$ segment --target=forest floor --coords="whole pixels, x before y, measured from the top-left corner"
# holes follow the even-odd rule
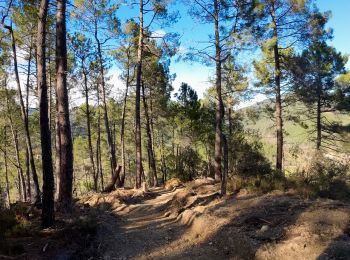
[[[79,210],[86,213],[86,219],[93,213],[96,228],[93,235],[82,243],[76,241],[48,247],[47,252],[43,252],[42,247],[46,245],[45,240],[41,242],[40,249],[37,253],[22,255],[22,259],[128,259],[318,259],[350,259],[350,204],[337,201],[320,199],[314,200],[304,199],[292,192],[274,192],[262,195],[250,194],[243,190],[236,194],[227,196],[223,198],[218,195],[219,186],[206,179],[200,179],[182,186],[178,182],[166,188],[156,188],[146,192],[130,190],[118,190],[108,194],[92,194],[79,199]]]

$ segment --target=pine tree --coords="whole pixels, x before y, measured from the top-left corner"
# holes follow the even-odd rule
[[[262,47],[263,57],[260,63],[255,64],[258,77],[262,84],[270,87],[270,91],[275,95],[275,113],[276,135],[276,170],[282,173],[283,169],[283,105],[282,107],[283,100],[282,96],[283,90],[283,83],[284,79],[283,70],[284,63],[287,63],[287,59],[288,53],[292,47],[302,43],[306,43],[309,30],[310,14],[311,14],[310,5],[310,1],[288,0],[258,0],[258,7],[260,14],[260,24],[255,27],[257,34],[260,38],[260,43]]]
[[[41,152],[42,163],[43,181],[42,211],[42,227],[45,228],[52,226],[54,222],[54,182],[52,158],[51,139],[51,132],[49,122],[48,92],[46,74],[47,74],[46,67],[46,24],[49,0],[41,0],[39,10],[38,24],[37,39],[36,57],[37,65],[37,82],[39,101],[40,120]]]
[[[57,187],[58,199],[58,204],[61,211],[71,211],[72,207],[72,193],[73,171],[73,148],[69,112],[68,92],[67,85],[67,55],[66,32],[66,0],[57,0],[56,33],[56,85],[57,105],[56,154]]]

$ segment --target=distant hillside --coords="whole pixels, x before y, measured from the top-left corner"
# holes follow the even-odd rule
[[[314,129],[314,122],[308,120],[306,116],[308,112],[307,108],[302,103],[296,103],[285,108],[284,113],[284,129],[285,133],[284,138],[285,167],[286,171],[295,169],[312,154],[316,143],[311,140],[316,136],[312,132]],[[272,106],[269,100],[266,100],[241,110],[244,115],[245,125],[246,129],[258,131],[261,135],[265,154],[268,159],[274,162],[276,146],[274,121],[272,115],[273,115],[271,110]],[[344,141],[341,142],[336,142],[328,149],[324,148],[326,153],[343,157],[350,154],[350,113],[333,112],[329,112],[324,114],[327,121],[332,122],[338,122],[341,133],[338,137]],[[299,116],[300,123],[291,120],[291,116]]]

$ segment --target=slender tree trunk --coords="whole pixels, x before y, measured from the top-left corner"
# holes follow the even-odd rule
[[[142,84],[142,92],[144,109],[146,121],[146,129],[148,141],[147,149],[148,153],[149,163],[149,169],[151,173],[150,176],[150,185],[153,186],[158,186],[158,181],[156,169],[156,165],[153,148],[153,144],[151,132],[150,121],[148,106],[145,94],[145,89],[143,83]]]
[[[126,172],[125,151],[125,125],[126,109],[128,93],[129,88],[130,74],[130,67],[128,64],[126,79],[126,86],[125,93],[123,101],[122,119],[121,124],[121,137],[120,135],[121,141],[121,155],[122,163],[121,182],[121,186],[124,186]]]
[[[276,156],[276,170],[282,173],[283,167],[283,127],[282,110],[281,87],[281,73],[280,58],[278,46],[278,39],[277,26],[275,14],[275,5],[272,3],[271,10],[274,34],[276,41],[275,45],[273,46],[275,69],[274,67],[275,73],[275,87],[276,101],[275,108],[276,130],[276,141],[277,145]]]
[[[136,156],[136,165],[135,180],[135,184],[136,188],[141,188],[142,163],[142,152],[141,131],[141,120],[140,109],[141,97],[140,99],[141,93],[141,87],[142,71],[143,49],[143,35],[144,37],[143,28],[143,12],[144,14],[143,7],[144,7],[143,0],[140,0],[139,27],[139,36],[138,43],[137,60],[136,83],[135,111],[135,125],[136,129],[135,134]]]
[[[234,152],[234,148],[232,147],[233,145],[231,141],[233,136],[233,128],[232,109],[232,105],[230,102],[228,105],[228,116],[229,138],[226,138],[228,154],[230,151],[231,155],[232,156],[228,156],[228,172],[233,172]]]
[[[5,177],[6,181],[6,189],[8,202],[9,208],[11,204],[10,193],[10,187],[8,174],[8,170],[7,153],[7,129],[5,125],[4,130],[4,147],[3,151],[4,157]]]
[[[17,132],[14,128],[13,120],[12,120],[10,107],[7,89],[5,86],[6,102],[7,110],[8,114],[7,116],[10,124],[10,128],[11,130],[13,143],[15,150],[16,159],[17,165],[16,165],[18,176],[18,186],[19,196],[20,200],[25,200],[26,198],[25,182],[24,179],[23,170],[21,164],[19,148],[18,141],[18,137]]]
[[[98,120],[97,125],[97,139],[96,150],[97,168],[100,176],[101,186],[101,190],[105,189],[104,188],[104,184],[103,171],[101,157],[101,129],[100,124],[101,124],[100,105],[100,100],[99,91],[97,91],[97,109],[98,113],[97,120]]]
[[[95,27],[94,36],[97,44],[98,58],[101,81],[100,83],[102,95],[102,102],[104,113],[104,121],[107,137],[107,141],[109,149],[110,157],[111,173],[112,177],[116,171],[116,156],[112,138],[112,133],[109,124],[108,112],[107,108],[106,97],[106,89],[104,75],[104,69],[102,53],[101,44],[99,39],[98,37],[97,24],[95,21]],[[119,175],[115,178],[117,178],[117,185],[119,185],[120,181],[120,177]]]
[[[149,95],[151,97],[149,98],[150,102],[149,116],[150,132],[152,152],[152,157],[153,163],[154,165],[152,166],[154,170],[154,176],[153,174],[154,179],[154,183],[156,187],[159,185],[158,180],[156,162],[157,162],[156,158],[155,147],[154,129],[153,116],[153,107],[152,96],[151,87]],[[147,105],[147,100],[146,103]]]
[[[20,102],[21,114],[24,126],[26,141],[27,148],[29,153],[31,168],[34,185],[35,191],[36,201],[40,201],[40,191],[37,173],[36,170],[32,148],[31,139],[29,131],[29,128],[28,119],[26,115],[25,107],[21,88],[17,62],[16,43],[16,39],[15,39],[13,31],[11,27],[6,27],[10,32],[11,33],[13,58],[15,74],[18,93],[19,101]]]
[[[26,190],[27,195],[27,199],[30,203],[32,195],[31,194],[31,189],[30,172],[30,166],[29,153],[27,149],[26,150],[25,160],[26,170],[26,175],[25,173],[26,180],[26,184],[27,192]]]
[[[172,134],[172,154],[175,158],[175,128],[173,125]]]
[[[51,134],[52,132],[52,90],[53,88],[52,83],[52,79],[51,60],[51,37],[49,37],[48,47],[49,45],[48,51],[48,55],[47,59],[48,65],[48,74],[49,78],[48,83],[48,108],[49,126]]]
[[[33,42],[33,38],[32,36],[30,42],[29,55],[27,69],[27,73],[26,92],[26,105],[25,103],[26,109],[26,116],[28,119],[28,125],[29,123],[29,92],[30,80],[31,68],[32,54]],[[31,201],[31,192],[30,173],[30,163],[29,152],[27,148],[26,151],[26,169],[27,189],[27,193],[28,201]]]
[[[128,166],[128,170],[130,173],[132,168],[131,167],[131,161],[130,154],[127,154]]]
[[[317,93],[317,116],[316,114],[317,119],[316,126],[317,130],[316,145],[316,149],[319,150],[320,150],[322,141],[322,130],[321,113],[321,88],[322,87],[318,86]]]
[[[26,194],[24,181],[24,177],[23,170],[20,158],[20,154],[19,150],[18,139],[17,131],[14,128],[13,123],[11,117],[10,120],[10,125],[12,134],[13,144],[15,149],[16,161],[17,165],[18,181],[18,186],[19,196],[21,201],[25,201],[26,199]]]
[[[161,138],[160,150],[161,156],[161,162],[162,180],[163,184],[165,184],[166,180],[166,168],[164,152],[164,140],[163,135],[162,133]]]
[[[205,148],[207,156],[207,172],[206,177],[210,176],[211,178],[211,163],[210,148],[206,145],[205,144]]]
[[[215,145],[215,181],[221,181],[222,175],[222,164],[221,166],[222,160],[222,124],[224,111],[223,110],[223,103],[221,89],[221,62],[222,64],[221,57],[221,46],[220,42],[219,21],[219,5],[218,0],[214,0],[214,20],[215,40],[215,44],[216,54],[215,58],[216,64],[216,122]]]
[[[19,168],[17,168],[17,172],[18,186],[17,185],[19,197],[18,198],[19,201],[23,201],[22,185],[21,184],[21,174]]]
[[[71,212],[72,206],[72,192],[73,170],[73,148],[69,115],[69,108],[67,84],[66,73],[67,75],[67,56],[66,33],[66,0],[57,0],[57,7],[56,40],[56,84],[57,106],[57,121],[58,141],[59,145],[56,152],[59,160],[57,171],[58,181],[58,200],[59,208],[63,211]]]
[[[85,113],[86,111],[87,128],[88,140],[88,144],[90,163],[91,163],[93,172],[92,171],[94,183],[94,190],[97,191],[98,189],[98,176],[96,173],[95,163],[94,160],[92,143],[91,132],[91,119],[89,103],[89,93],[88,84],[87,73],[84,66],[83,66],[82,70],[83,70],[84,83],[85,101],[86,108]],[[84,63],[84,61],[81,62]]]
[[[222,141],[223,139],[223,151],[224,157],[223,164],[224,166],[221,185],[221,195],[226,195],[227,187],[228,169],[228,145],[227,140],[225,135],[223,133]]]
[[[52,226],[54,223],[54,181],[52,157],[51,140],[51,134],[49,121],[48,104],[48,92],[46,78],[46,26],[48,7],[48,0],[41,0],[39,12],[37,39],[37,47],[36,51],[37,57],[37,83],[39,100],[40,122],[41,150],[43,181],[42,211],[42,227],[45,228]]]

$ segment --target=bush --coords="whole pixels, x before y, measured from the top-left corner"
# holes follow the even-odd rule
[[[291,176],[291,178],[297,190],[302,193],[306,197],[321,197],[333,199],[347,199],[350,195],[349,184],[348,165],[342,164],[326,157],[321,153],[316,153],[313,157],[308,164]]]
[[[257,178],[258,176],[269,175],[272,173],[271,163],[264,155],[263,143],[261,141],[261,137],[259,133],[252,131],[245,131],[238,126],[238,127],[232,136],[228,136],[229,152],[229,162],[230,167],[229,171],[231,175],[235,175],[239,176],[243,178]]]
[[[228,191],[234,191],[242,188],[246,188],[254,192],[268,192],[277,189],[285,190],[286,180],[281,174],[274,171],[271,167],[269,160],[263,155],[263,147],[260,136],[256,133],[244,132],[237,132],[236,135],[231,137],[230,164],[230,172],[228,182]]]
[[[4,238],[6,233],[8,232],[18,224],[16,217],[16,215],[14,212],[14,211],[6,209],[7,210],[4,210],[0,211],[0,239],[2,239]]]

